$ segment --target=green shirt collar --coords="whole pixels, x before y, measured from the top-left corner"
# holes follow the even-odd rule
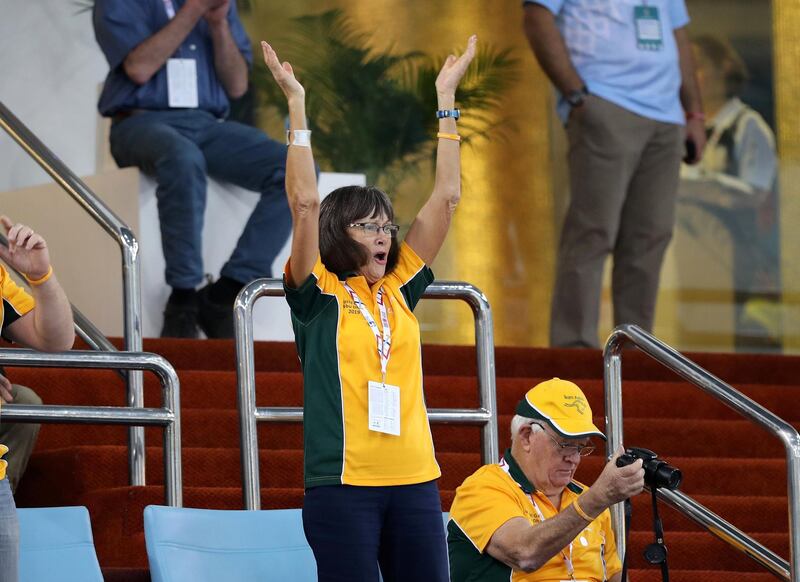
[[[533,494],[536,490],[532,483],[528,479],[512,455],[510,446],[505,452],[503,458],[508,466],[508,473],[517,483],[526,494]]]

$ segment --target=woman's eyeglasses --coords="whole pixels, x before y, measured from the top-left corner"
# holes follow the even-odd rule
[[[379,225],[375,223],[351,223],[346,226],[350,228],[357,228],[370,235],[377,235],[380,230],[387,235],[396,235],[400,228],[398,225],[389,223],[384,225]]]

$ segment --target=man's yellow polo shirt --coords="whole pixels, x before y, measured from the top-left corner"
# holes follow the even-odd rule
[[[20,287],[13,281],[4,267],[0,264],[0,297],[2,297],[0,304],[0,333],[5,332],[6,327],[33,309],[35,305],[34,300],[25,290]],[[0,460],[0,481],[5,477],[7,462],[4,460]],[[9,450],[4,445],[0,445],[0,458]]]
[[[533,525],[541,521],[540,512],[546,520],[564,510],[581,495],[585,487],[573,480],[562,493],[561,507],[556,509],[545,496],[534,488],[512,456],[509,448],[500,464],[485,465],[465,480],[457,490],[451,509],[447,530],[451,577],[451,582],[558,582],[570,580],[564,556],[559,552],[536,571],[528,573],[515,570],[489,555],[485,550],[492,536],[503,524],[515,517],[523,517]],[[597,582],[607,580],[622,569],[616,550],[615,539],[611,525],[610,512],[606,510],[582,531],[564,551],[564,555],[572,559],[575,580]]]
[[[370,287],[364,277],[355,274],[338,276],[327,270],[318,257],[310,277],[295,289],[284,283],[304,379],[304,463],[306,487],[340,484],[367,486],[385,486],[421,483],[438,478],[441,473],[436,460],[423,392],[420,329],[413,310],[426,288],[433,280],[433,273],[407,244],[401,243],[396,268]],[[343,279],[353,289],[380,327],[380,313],[375,299],[382,286],[391,332],[391,347],[385,383],[400,387],[400,435],[396,436],[368,430],[368,382],[381,382],[381,365],[374,333],[343,284]]]
[[[6,327],[33,309],[35,304],[33,298],[23,289],[16,284],[9,275],[6,269],[0,264],[0,294],[2,297],[2,305],[0,308],[0,330],[4,331]]]

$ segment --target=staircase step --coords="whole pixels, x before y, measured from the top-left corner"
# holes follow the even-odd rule
[[[670,456],[668,460],[670,464],[680,469],[683,474],[683,481],[679,489],[690,495],[748,495],[752,494],[782,496],[786,495],[786,471],[785,460],[752,458],[743,459],[687,457]],[[576,474],[577,479],[585,483],[592,483],[604,465],[604,459],[596,454],[583,460]]]
[[[693,456],[739,458],[785,458],[785,450],[778,440],[744,420],[706,420],[702,422],[660,418],[630,418],[624,421],[624,439],[627,444],[654,449],[662,459],[669,460],[671,456]],[[186,447],[238,448],[240,440],[238,411],[231,409],[202,409],[182,408],[182,443]],[[126,444],[128,431],[124,426],[47,424],[42,427],[37,445],[37,451],[91,444]],[[434,443],[438,452],[472,452],[480,450],[481,427],[433,424]],[[266,449],[302,449],[302,423],[259,423],[259,447]],[[500,415],[499,420],[499,439],[501,450],[508,446],[508,429],[513,415]],[[145,441],[152,444],[161,442],[162,428],[147,428]],[[599,448],[595,455],[603,454],[603,441],[597,441]],[[605,420],[601,417],[595,417],[595,423],[600,427]],[[796,428],[800,428],[800,423],[794,423]]]
[[[775,577],[771,574],[764,572],[707,571],[697,570],[678,570],[674,568],[669,569],[670,582],[775,582]],[[631,582],[662,582],[661,570],[651,565],[648,569],[637,569],[629,570],[629,578]],[[112,582],[108,578],[106,582]]]
[[[698,389],[683,382],[627,381],[623,384],[624,419],[654,418],[742,420],[741,416]],[[17,368],[11,374],[14,382],[35,387],[45,402],[52,404],[122,406],[126,403],[124,382],[116,373],[105,370],[76,370]],[[182,408],[236,409],[237,389],[235,367],[225,371],[179,370]],[[428,374],[425,379],[426,397],[429,406],[435,408],[445,407],[470,408],[478,406],[477,385],[474,377]],[[302,402],[302,377],[299,372],[279,371],[264,371],[256,373],[257,401],[258,406],[300,406]],[[800,422],[799,386],[737,384],[736,388],[747,396],[788,421]],[[518,401],[529,388],[545,378],[500,378],[496,380],[498,412],[512,415]],[[572,377],[581,385],[597,417],[601,417],[605,408],[602,379],[583,379]],[[145,373],[145,401],[147,406],[161,406],[160,385],[153,374]]]
[[[772,533],[785,534],[789,531],[788,522],[788,502],[787,497],[715,495],[691,495],[693,499],[721,517],[748,535],[759,533]],[[683,531],[706,531],[702,527],[696,524],[681,513],[660,501],[659,512],[666,532]],[[633,498],[633,511],[632,530],[652,531],[652,503],[650,494],[646,492]]]
[[[91,445],[45,451],[32,456],[24,485],[42,495],[58,481],[61,489],[77,487],[80,492],[125,485],[127,477],[127,452],[125,446]],[[740,459],[671,457],[669,462],[682,470],[685,478],[680,488],[689,495],[758,495],[784,496],[786,492],[786,477],[785,462],[780,459]],[[183,477],[185,486],[240,486],[240,452],[233,449],[183,447]],[[298,450],[276,450],[262,449],[259,454],[262,485],[266,487],[293,487],[302,485],[302,452]],[[441,452],[436,455],[444,473],[439,486],[444,489],[454,489],[470,474],[480,466],[480,455],[475,453]],[[154,484],[163,483],[162,449],[158,447],[147,447],[147,472],[149,481]],[[575,477],[585,483],[592,483],[602,468],[605,459],[595,454],[584,459]],[[62,476],[71,476],[69,485]]]
[[[648,418],[626,417],[623,422],[623,441],[626,446],[637,446],[651,449],[667,462],[672,457],[688,457],[763,458],[785,459],[785,449],[779,440],[748,420],[723,420],[713,419],[691,420],[657,417]],[[513,415],[500,415],[498,422],[501,449],[509,443],[509,427]],[[594,439],[597,449],[592,456],[605,455],[605,443],[600,439]],[[594,424],[604,430],[605,417],[595,415]],[[800,429],[800,422],[792,422],[796,429]],[[471,443],[472,450],[480,445]],[[451,446],[448,439],[447,446]]]
[[[665,530],[664,542],[668,550],[668,564],[670,568],[738,572],[764,572],[756,562],[710,534],[703,532],[673,532]],[[629,546],[631,568],[645,569],[649,567],[642,555],[644,548],[655,540],[652,531],[631,531]],[[785,559],[789,553],[789,543],[788,534],[770,533],[760,533],[752,535],[756,540]]]
[[[94,445],[46,451],[32,456],[26,474],[24,484],[25,493],[37,499],[48,499],[116,487],[125,486],[127,479],[127,451],[124,446]],[[240,452],[233,449],[184,448],[182,456],[184,486],[218,487],[241,487]],[[302,487],[303,456],[301,451],[263,450],[259,454],[261,486],[266,487]],[[438,456],[440,464],[448,469],[439,486],[452,490],[480,466],[480,456],[475,453],[443,453]],[[163,484],[163,454],[160,448],[147,446],[147,480],[153,484]]]
[[[546,378],[556,376],[564,378],[598,378],[602,376],[603,362],[601,350],[512,347],[495,347],[495,364],[497,377]],[[768,384],[796,386],[800,373],[800,356],[761,354],[736,355],[720,353],[686,353],[687,357],[729,383],[733,379],[742,384]],[[213,340],[145,339],[143,349],[164,355],[177,369],[230,370],[235,368],[235,346],[233,340]],[[425,375],[440,375],[475,376],[475,348],[471,346],[425,345],[422,350]],[[290,342],[259,342],[254,343],[255,364],[258,370],[299,371],[299,366],[295,346]],[[625,349],[623,357],[623,379],[669,381],[676,380],[676,375],[636,349]],[[117,338],[115,344],[121,348],[121,341]]]

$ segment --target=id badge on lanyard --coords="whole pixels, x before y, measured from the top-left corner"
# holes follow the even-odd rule
[[[380,314],[381,324],[380,328],[372,315],[352,288],[345,282],[343,284],[369,326],[375,337],[377,350],[381,366],[381,381],[368,381],[368,430],[396,436],[400,436],[400,387],[386,383],[386,377],[389,359],[391,354],[391,333],[383,288],[379,288],[376,299]]]
[[[197,73],[197,63],[195,59],[179,58],[169,58],[167,62],[167,87],[169,108],[197,108],[199,104]],[[176,12],[172,0],[162,0],[168,20],[174,19]]]
[[[634,7],[634,19],[637,47],[641,50],[649,50],[656,51],[663,49],[663,33],[658,6],[648,6],[646,2],[642,4]]]

